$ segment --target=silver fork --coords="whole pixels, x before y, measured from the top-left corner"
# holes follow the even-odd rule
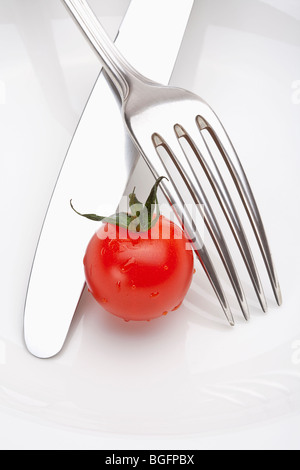
[[[170,161],[184,183],[197,208],[204,207],[206,211],[201,211],[206,226],[216,247],[232,285],[241,309],[246,320],[250,317],[247,301],[233,260],[219,224],[199,179],[195,168],[183,142],[188,143],[194,155],[200,163],[214,191],[231,229],[247,269],[257,296],[263,311],[267,310],[266,299],[256,265],[239,216],[227,187],[209,146],[203,135],[204,130],[209,132],[227,166],[235,184],[251,224],[263,258],[278,306],[282,303],[281,291],[261,217],[246,175],[234,148],[224,128],[216,115],[205,101],[191,92],[182,89],[160,85],[144,77],[129,64],[116,48],[105,32],[85,0],[63,0],[96,50],[108,75],[119,92],[122,102],[122,113],[130,135],[155,177],[167,174],[170,183],[162,183],[162,189],[178,218],[193,241],[194,250],[201,263],[230,324],[234,326],[234,318],[215,268],[204,244],[199,230],[187,206],[170,168]]]

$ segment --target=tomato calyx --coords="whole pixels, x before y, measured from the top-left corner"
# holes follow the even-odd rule
[[[135,193],[135,187],[129,195],[129,212],[120,212],[107,217],[94,214],[83,214],[77,211],[74,207],[71,199],[70,202],[71,208],[79,215],[90,220],[112,224],[127,229],[132,232],[145,232],[154,227],[160,216],[159,203],[158,205],[157,193],[159,185],[163,179],[168,179],[163,176],[156,180],[145,203],[139,201]]]

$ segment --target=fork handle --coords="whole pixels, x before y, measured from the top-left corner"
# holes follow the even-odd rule
[[[106,72],[116,87],[123,101],[127,98],[129,91],[131,82],[138,80],[139,81],[143,81],[147,80],[129,64],[110,39],[86,1],[84,0],[62,0],[69,9],[83,31],[93,46],[100,57]]]

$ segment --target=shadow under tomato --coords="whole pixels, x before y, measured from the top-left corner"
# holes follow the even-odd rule
[[[116,372],[126,380],[130,377],[130,381],[135,384],[140,383],[142,376],[147,381],[151,376],[153,380],[159,380],[160,377],[174,374],[178,379],[178,374],[183,377],[188,373],[189,367],[186,355],[188,344],[189,330],[192,324],[202,325],[204,330],[208,328],[231,333],[231,328],[227,325],[226,320],[218,303],[214,298],[214,293],[208,294],[204,287],[199,291],[198,280],[194,280],[181,308],[166,315],[148,322],[127,322],[107,312],[97,303],[89,292],[85,289],[73,320],[65,347],[68,347],[80,323],[82,323],[81,328],[80,350],[77,359],[90,365],[93,363],[97,371],[107,377]],[[119,365],[124,364],[124,369]]]

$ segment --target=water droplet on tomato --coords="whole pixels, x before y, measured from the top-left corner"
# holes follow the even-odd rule
[[[119,244],[119,252],[123,252],[128,251],[128,246],[125,244]]]
[[[131,287],[133,290],[136,289],[136,285],[134,284],[133,283]]]
[[[156,298],[159,294],[159,292],[154,292],[150,294],[151,299],[152,298]]]
[[[134,266],[136,261],[134,257],[130,257],[132,258],[128,259],[126,263],[124,263],[121,267],[121,271],[123,272],[127,272]]]
[[[165,272],[166,271],[170,268],[166,265],[164,267]]]
[[[119,290],[121,287],[121,281],[118,281],[116,284]]]
[[[109,250],[113,252],[114,253],[118,252],[119,250],[119,244],[118,240],[112,239],[111,239],[108,244]]]
[[[177,306],[172,309],[172,311],[177,311],[175,310],[179,309],[182,304],[182,300]]]
[[[103,247],[101,250],[101,256],[102,256],[106,253],[106,249]]]

